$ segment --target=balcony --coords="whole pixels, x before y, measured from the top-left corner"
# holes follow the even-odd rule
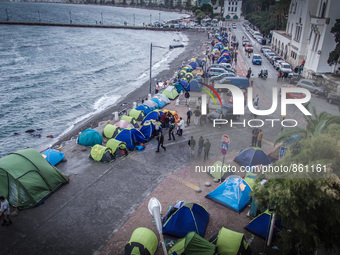
[[[314,25],[320,26],[320,27],[325,25],[329,23],[329,18],[322,18],[314,16],[311,16],[311,24]]]

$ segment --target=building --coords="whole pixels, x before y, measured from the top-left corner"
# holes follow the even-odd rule
[[[339,13],[336,11],[340,9],[340,1],[336,0],[292,0],[289,11],[286,29],[286,31],[273,31],[272,46],[273,50],[277,53],[294,67],[300,66],[303,62],[304,64],[303,76],[308,77],[315,74],[334,72],[334,66],[332,67],[327,64],[327,60],[330,52],[335,48],[335,44],[334,35],[330,33],[330,29],[334,26],[337,18],[339,18]]]
[[[241,15],[242,0],[225,0],[224,3],[224,16],[226,20],[239,20]]]

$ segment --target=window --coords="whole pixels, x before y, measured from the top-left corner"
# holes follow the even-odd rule
[[[237,7],[235,7],[235,12],[237,12]]]
[[[233,12],[234,7],[231,7],[231,12]]]
[[[294,39],[295,41],[299,42],[301,37],[302,30],[302,26],[298,25],[296,27]]]
[[[230,11],[230,7],[228,7],[228,13]]]

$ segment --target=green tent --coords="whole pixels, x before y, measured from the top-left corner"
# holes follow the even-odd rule
[[[157,249],[158,244],[158,240],[154,232],[149,229],[144,227],[140,227],[140,228],[135,229],[131,236],[129,243],[125,246],[125,255],[154,255]]]
[[[105,163],[109,163],[114,161],[115,159],[114,155],[112,155],[111,150],[110,148],[100,145],[96,144],[98,145],[94,145],[91,149],[91,153],[89,157],[94,160],[97,161],[99,161]]]
[[[226,177],[226,176],[228,173],[227,169],[228,165],[224,164],[223,169],[222,168],[222,162],[220,161],[216,161],[213,165],[213,166],[209,168],[209,174],[215,179],[223,179],[221,180],[224,181]],[[221,170],[222,172],[222,178],[221,177]],[[224,169],[226,170],[223,170]]]
[[[256,173],[247,172],[244,178],[244,180],[248,183],[252,190],[254,189],[254,186],[257,175]]]
[[[113,138],[120,133],[122,129],[120,129],[122,128],[111,124],[107,124],[104,128],[103,133],[104,136],[109,139],[112,138]]]
[[[178,241],[168,252],[169,255],[179,255],[183,254],[188,255],[194,254],[205,255],[211,255],[215,254],[216,246],[211,243],[200,236],[194,232],[189,232],[186,236]]]
[[[121,120],[127,121],[132,124],[135,128],[139,128],[139,126],[135,118],[130,116],[124,115],[121,117]]]
[[[169,99],[173,100],[179,95],[177,91],[176,87],[172,86],[168,86],[167,88],[163,90],[162,94],[166,95]]]
[[[216,245],[217,245],[217,250],[218,254],[223,255],[248,255],[252,254],[247,242],[246,241],[244,237],[244,234],[227,229],[223,227],[222,227],[218,233],[213,237],[209,241]]]
[[[68,176],[62,173],[55,167],[48,163],[48,162],[39,152],[34,149],[29,148],[11,154],[0,159],[0,194],[7,198],[11,205],[15,206],[21,209],[33,207],[37,205],[64,184],[68,183]]]
[[[129,116],[134,118],[138,121],[142,121],[144,117],[144,112],[140,110],[132,109],[131,109],[129,113]]]
[[[110,148],[111,150],[111,154],[115,156],[116,157],[123,157],[128,155],[128,150],[126,146],[126,143],[112,138],[113,139],[108,140],[107,144],[106,142],[106,147]]]

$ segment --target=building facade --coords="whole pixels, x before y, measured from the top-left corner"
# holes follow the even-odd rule
[[[224,18],[227,20],[239,20],[241,15],[242,0],[225,0],[224,3]]]
[[[327,64],[327,60],[330,52],[335,48],[335,44],[334,35],[330,33],[330,29],[334,26],[336,19],[340,17],[339,13],[340,5],[340,1],[336,0],[292,0],[289,11],[286,29],[285,31],[274,31],[272,41],[272,49],[288,62],[294,67],[300,66],[303,62],[304,64],[303,76],[308,77],[314,74],[334,72],[334,66],[332,67]]]

